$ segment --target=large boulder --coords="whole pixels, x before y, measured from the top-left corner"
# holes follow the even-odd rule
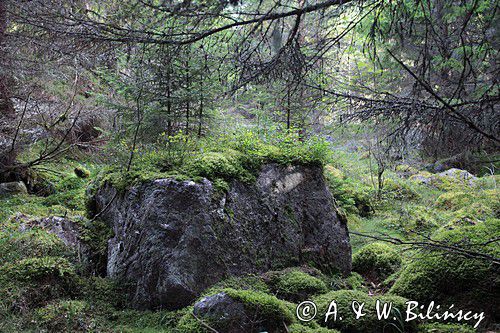
[[[138,308],[180,308],[190,303],[205,289],[226,277],[262,272],[307,264],[328,272],[350,273],[351,267],[351,250],[346,221],[337,214],[332,196],[326,187],[320,167],[292,166],[287,167],[276,164],[268,164],[263,167],[254,184],[233,181],[228,192],[222,194],[206,179],[198,183],[171,179],[159,179],[132,187],[122,193],[108,184],[99,189],[94,197],[96,210],[101,212],[100,217],[113,228],[114,236],[108,243],[107,275],[130,282],[133,305]]]

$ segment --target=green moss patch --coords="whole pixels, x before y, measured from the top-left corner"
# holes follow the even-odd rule
[[[398,270],[401,265],[401,256],[396,249],[385,243],[373,243],[366,245],[353,255],[352,264],[353,270],[373,281],[381,281]]]
[[[430,251],[417,258],[402,270],[390,292],[421,302],[435,301],[441,304],[455,304],[455,307],[462,307],[470,309],[480,309],[491,315],[495,313],[495,289],[499,279],[498,269],[491,261],[464,257],[453,252],[439,251]],[[500,237],[500,220],[494,219],[480,224],[441,231],[434,238],[453,247],[464,248],[474,252],[490,255],[498,258],[500,251],[498,245],[490,240]]]
[[[270,272],[266,274],[270,286],[272,290],[278,297],[289,301],[298,302],[307,299],[311,296],[323,293],[327,291],[327,286],[323,280],[317,277],[308,274],[298,269],[290,269],[279,272]]]

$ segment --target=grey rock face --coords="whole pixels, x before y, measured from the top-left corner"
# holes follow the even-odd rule
[[[351,270],[351,251],[346,222],[337,215],[332,196],[325,185],[321,168],[300,166],[290,167],[269,164],[262,169],[255,184],[244,184],[235,180],[231,185],[229,192],[223,195],[215,193],[210,181],[204,180],[200,183],[162,179],[157,180],[131,188],[125,193],[117,194],[115,189],[110,186],[103,186],[94,197],[98,212],[107,207],[101,217],[112,226],[115,236],[108,242],[108,275],[131,283],[133,304],[138,308],[180,308],[192,302],[204,289],[229,276],[264,272],[304,264],[308,264],[329,272],[337,271],[346,274]]]
[[[0,196],[14,195],[19,194],[26,194],[28,193],[26,185],[21,181],[17,182],[0,183]]]

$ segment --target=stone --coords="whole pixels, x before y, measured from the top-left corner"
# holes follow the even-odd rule
[[[468,185],[473,185],[474,183],[477,179],[474,175],[469,172],[468,171],[455,168],[452,168],[438,174],[439,177],[445,177],[449,178],[466,183],[470,184]]]
[[[26,185],[21,181],[16,182],[0,183],[0,196],[14,195],[21,194],[27,194],[28,192]]]
[[[215,295],[202,298],[201,300],[194,305],[193,313],[198,319],[209,322],[215,322],[219,326],[223,327],[225,332],[229,333],[246,332],[251,332],[252,323],[249,319],[253,317],[248,314],[243,303],[235,300],[223,292],[222,292]]]
[[[41,218],[31,218],[25,215],[19,214],[13,218],[19,223],[19,231],[23,231],[34,228],[41,228],[47,232],[55,235],[70,249],[77,255],[78,263],[88,266],[92,260],[92,255],[90,247],[82,239],[82,232],[81,227],[78,222],[72,220],[64,217],[52,216]]]
[[[337,214],[333,198],[324,181],[321,167],[305,166],[284,166],[269,163],[262,168],[255,183],[251,184],[233,181],[228,192],[223,194],[215,190],[211,182],[205,178],[199,183],[169,179],[159,179],[134,186],[123,193],[105,183],[94,196],[96,211],[104,211],[99,217],[114,230],[114,236],[108,243],[107,275],[122,280],[130,285],[132,305],[137,308],[157,308],[178,309],[190,304],[202,291],[227,277],[254,274],[307,264],[328,273],[348,274],[351,269],[351,250],[346,221]]]

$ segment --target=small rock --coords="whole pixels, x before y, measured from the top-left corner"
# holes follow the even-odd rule
[[[0,183],[0,196],[14,195],[21,194],[26,194],[28,193],[26,185],[21,181],[17,182]]]
[[[477,179],[477,177],[476,177],[469,172],[468,171],[455,168],[451,168],[451,169],[445,171],[438,174],[438,176],[451,178],[455,180],[459,180],[465,182],[466,182],[470,185],[474,185],[473,184]]]
[[[202,299],[194,305],[193,314],[202,321],[212,322],[217,323],[217,326],[224,327],[224,332],[239,333],[250,332],[252,328],[252,324],[250,321],[251,316],[246,312],[243,304],[233,299],[225,293],[223,292],[215,295],[206,297]]]

